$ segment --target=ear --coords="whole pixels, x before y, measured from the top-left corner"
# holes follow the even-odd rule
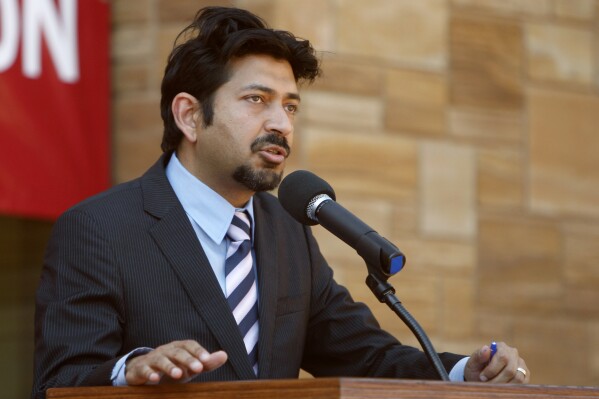
[[[200,110],[199,103],[195,97],[185,92],[181,92],[176,95],[172,101],[171,108],[176,125],[183,132],[184,138],[193,143],[197,142],[197,124],[200,117]]]

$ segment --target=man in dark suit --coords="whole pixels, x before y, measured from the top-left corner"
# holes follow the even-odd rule
[[[297,82],[314,80],[320,71],[312,46],[288,33],[268,29],[261,19],[243,10],[213,7],[201,10],[185,33],[187,40],[177,46],[170,56],[162,86],[162,114],[164,121],[163,156],[140,178],[115,187],[68,210],[56,223],[48,247],[37,297],[34,397],[43,397],[46,389],[53,386],[149,384],[171,381],[193,381],[296,378],[301,367],[316,376],[363,376],[405,378],[438,378],[422,351],[403,345],[381,329],[368,309],[363,304],[354,303],[346,289],[334,282],[333,273],[322,256],[309,228],[293,220],[268,191],[279,185],[292,142],[294,116],[300,103]],[[501,343],[493,359],[486,345],[468,357],[446,353],[439,356],[454,380],[506,382],[529,382],[529,371],[515,349]]]

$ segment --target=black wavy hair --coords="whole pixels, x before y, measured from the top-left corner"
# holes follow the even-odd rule
[[[198,11],[192,23],[183,30],[177,37],[174,48],[169,57],[161,87],[161,113],[164,125],[164,131],[161,147],[164,152],[173,152],[182,140],[182,133],[175,123],[171,108],[172,101],[178,93],[187,92],[196,98],[201,103],[204,126],[211,126],[214,115],[213,104],[216,90],[230,79],[229,60],[252,54],[265,54],[277,59],[286,60],[291,66],[296,82],[305,81],[312,82],[321,72],[315,52],[309,41],[298,38],[288,31],[270,29],[265,21],[246,10],[222,7],[207,7]],[[182,43],[177,44],[181,39],[185,39]]]

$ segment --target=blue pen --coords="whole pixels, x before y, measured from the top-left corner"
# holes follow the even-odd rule
[[[497,343],[494,341],[493,341],[490,346],[491,353],[490,358],[491,360],[497,351]]]

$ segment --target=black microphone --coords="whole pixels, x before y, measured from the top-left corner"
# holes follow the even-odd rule
[[[402,269],[405,263],[405,257],[398,248],[335,201],[336,197],[333,189],[327,182],[311,172],[303,170],[293,172],[283,179],[278,192],[279,200],[284,208],[299,222],[306,225],[313,225],[320,224],[326,229],[356,250],[370,268],[375,266],[387,276],[394,275]]]

